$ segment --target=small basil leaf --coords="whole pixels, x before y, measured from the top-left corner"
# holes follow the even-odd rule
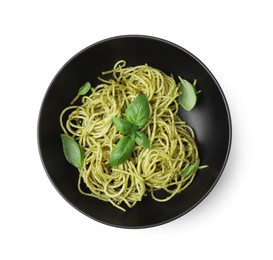
[[[137,145],[138,143],[138,145],[148,149],[150,149],[150,140],[149,142],[148,138],[145,133],[141,132],[136,132],[135,141]]]
[[[179,174],[183,177],[185,177],[193,173],[199,166],[197,164],[193,164],[188,166]]]
[[[74,138],[70,136],[65,134],[61,134],[61,138],[65,157],[69,163],[78,168],[79,168],[82,166],[83,160],[83,152],[81,148],[78,143],[74,140]]]
[[[182,77],[178,77],[180,81],[179,87],[179,91],[182,92],[179,96],[178,99],[179,103],[185,110],[189,111],[193,109],[196,104],[197,100],[197,97],[195,87],[191,83],[186,80],[181,78]]]
[[[78,94],[76,95],[81,96],[87,94],[87,93],[91,88],[91,84],[88,82],[87,82],[81,87],[80,88],[78,91]]]
[[[134,140],[129,136],[126,136],[119,140],[119,141],[114,148],[111,153],[109,162],[110,166],[116,166],[123,163],[124,162],[129,159],[131,155],[134,148],[135,144]]]
[[[118,130],[119,131],[123,134],[126,135],[131,133],[132,132],[133,124],[131,124],[128,120],[115,117],[113,117],[112,120],[115,126]]]
[[[140,94],[139,96],[135,98],[131,104],[129,105],[125,111],[126,115],[128,121],[137,126],[138,126],[139,129],[145,126],[149,119],[150,113],[150,111],[148,99],[146,95],[144,94]]]

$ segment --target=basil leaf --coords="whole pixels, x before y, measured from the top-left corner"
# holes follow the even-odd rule
[[[81,87],[80,88],[78,91],[77,97],[78,96],[79,96],[87,94],[87,93],[91,88],[91,84],[88,82],[87,82]]]
[[[128,120],[115,117],[113,117],[112,120],[115,126],[118,130],[119,131],[123,134],[126,135],[131,133],[132,132],[133,124],[131,124]]]
[[[150,113],[150,111],[148,99],[146,95],[144,94],[140,94],[139,96],[135,98],[131,104],[129,105],[125,111],[126,115],[128,121],[137,126],[139,129],[145,126],[149,119]]]
[[[193,173],[199,166],[197,164],[193,164],[188,166],[179,174],[183,177],[185,177]]]
[[[178,99],[179,103],[185,110],[189,111],[193,109],[196,104],[197,100],[197,96],[195,88],[191,83],[184,79],[183,79],[179,76],[180,83],[179,86],[179,91],[182,92],[179,96]]]
[[[78,143],[74,140],[74,138],[70,136],[65,134],[61,134],[61,138],[65,157],[69,163],[78,168],[79,168],[82,166],[83,160],[83,152],[81,148]]]
[[[126,136],[119,140],[119,141],[114,148],[111,153],[110,158],[109,164],[112,166],[116,166],[123,163],[124,162],[129,159],[131,155],[134,148],[135,144],[134,140],[129,136]]]
[[[135,140],[136,144],[137,144],[145,148],[150,149],[150,140],[149,142],[148,138],[145,133],[141,132],[136,132]]]

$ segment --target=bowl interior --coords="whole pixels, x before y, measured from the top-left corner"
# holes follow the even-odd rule
[[[230,116],[226,100],[218,83],[210,72],[201,61],[184,49],[176,45],[161,39],[145,36],[119,36],[102,41],[88,47],[69,60],[59,71],[51,83],[45,96],[41,107],[38,125],[38,140],[41,158],[47,173],[54,186],[67,201],[81,212],[96,220],[113,226],[133,228],[147,227],[162,224],[183,215],[199,203],[215,185],[223,170],[228,157],[231,141],[231,125]],[[66,161],[63,154],[60,136],[61,130],[59,123],[59,116],[61,112],[73,98],[82,84],[89,80],[93,86],[100,82],[96,78],[101,76],[101,72],[112,68],[115,62],[121,59],[126,60],[129,67],[146,63],[176,77],[179,75],[190,80],[197,79],[197,89],[203,90],[198,96],[197,106],[190,112],[179,110],[180,117],[194,129],[202,163],[210,166],[197,175],[191,186],[166,203],[159,203],[152,200],[149,196],[133,208],[123,212],[113,207],[110,203],[106,203],[90,197],[84,196],[78,192],[77,186],[78,174],[77,170]]]

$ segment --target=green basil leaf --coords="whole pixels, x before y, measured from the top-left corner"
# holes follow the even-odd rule
[[[82,166],[83,160],[83,152],[81,148],[78,143],[74,140],[74,138],[70,136],[65,134],[61,134],[61,138],[65,157],[69,163],[78,168],[79,168]]]
[[[129,159],[131,155],[134,148],[135,144],[134,140],[129,136],[126,136],[119,140],[119,141],[114,148],[111,153],[110,158],[109,164],[112,166],[116,166],[123,163],[124,162]]]
[[[131,133],[132,132],[133,124],[128,121],[128,120],[115,117],[113,117],[112,120],[115,126],[118,130],[119,131],[123,134],[126,135]]]
[[[150,142],[148,138],[145,133],[141,132],[136,132],[135,141],[137,145],[138,143],[138,145],[148,149],[150,149]]]
[[[76,95],[81,96],[87,94],[87,93],[91,88],[91,84],[88,82],[87,82],[81,87],[80,88],[78,91],[78,94]]]
[[[140,94],[139,96],[135,98],[131,104],[129,105],[125,111],[126,115],[128,121],[137,126],[138,126],[139,129],[145,126],[149,119],[150,113],[150,111],[148,99],[146,95],[144,94]]]
[[[197,100],[197,96],[195,88],[191,83],[184,79],[183,79],[179,76],[180,83],[179,86],[179,91],[182,92],[179,96],[178,99],[179,103],[185,110],[189,111],[193,109],[196,104]]]
[[[199,166],[197,164],[194,164],[190,165],[184,169],[183,170],[180,174],[182,177],[185,177],[193,173]]]

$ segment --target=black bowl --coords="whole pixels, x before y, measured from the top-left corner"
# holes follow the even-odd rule
[[[60,70],[54,78],[47,91],[41,107],[38,125],[38,140],[41,157],[46,171],[54,186],[65,199],[79,211],[100,222],[114,226],[128,228],[141,228],[154,226],[168,222],[181,216],[189,211],[205,198],[217,182],[226,164],[231,144],[231,121],[228,106],[222,90],[213,75],[203,63],[186,50],[168,41],[148,36],[131,35],[127,36],[120,36],[104,40],[87,47],[69,60]],[[77,188],[78,171],[66,161],[63,154],[60,136],[61,130],[59,123],[59,117],[61,112],[71,101],[80,86],[89,81],[94,85],[98,83],[97,77],[101,76],[101,72],[110,69],[119,59],[125,59],[130,67],[146,63],[176,77],[180,75],[189,80],[198,79],[197,88],[203,91],[198,97],[197,106],[190,112],[180,110],[180,115],[195,131],[202,164],[208,164],[209,168],[203,170],[196,177],[193,183],[184,191],[177,195],[170,201],[163,203],[154,202],[149,196],[145,198],[133,208],[123,212],[115,208],[111,204],[80,194]]]

